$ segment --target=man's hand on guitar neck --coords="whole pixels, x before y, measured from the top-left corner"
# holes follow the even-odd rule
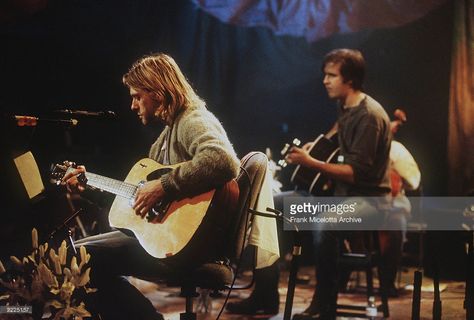
[[[285,156],[285,160],[287,163],[294,164],[300,164],[304,166],[304,164],[303,163],[306,157],[312,158],[309,154],[310,149],[314,146],[314,142],[307,142],[301,147],[295,146],[295,145],[289,149],[287,155]]]
[[[144,218],[147,214],[155,205],[159,201],[164,197],[165,193],[162,186],[161,180],[152,180],[147,182],[142,186],[138,189],[133,208],[136,214]]]
[[[353,184],[355,183],[354,176],[354,172],[352,166],[345,164],[341,164],[327,163],[312,157],[309,153],[309,150],[305,148],[307,144],[302,148],[292,147],[285,159],[290,164],[302,165],[301,166],[314,169],[321,172],[326,175],[330,178],[343,181],[347,183]]]
[[[304,150],[308,152],[309,152],[309,150],[313,147],[314,143],[315,142],[308,142],[304,144],[302,148]]]
[[[289,150],[289,152],[285,158],[286,161],[291,164],[301,165],[305,167],[309,167],[312,160],[316,160],[309,155],[309,149],[310,149],[312,145],[311,141],[310,143],[307,143],[301,148],[294,146]]]
[[[69,193],[79,193],[84,191],[85,189],[84,183],[80,181],[79,176],[85,174],[87,169],[83,166],[77,166],[73,171],[69,172],[63,177],[62,182],[63,186],[65,184]]]

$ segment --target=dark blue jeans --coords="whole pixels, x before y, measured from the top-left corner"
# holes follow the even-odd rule
[[[89,294],[86,300],[86,307],[89,311],[100,314],[102,319],[159,319],[159,316],[151,303],[138,289],[128,282],[125,276],[132,276],[159,279],[165,279],[172,268],[161,260],[154,258],[143,249],[136,238],[127,235],[119,230],[95,236],[87,237],[76,242],[77,248],[84,246],[91,255],[89,263],[91,267],[91,287],[98,288],[98,292]]]

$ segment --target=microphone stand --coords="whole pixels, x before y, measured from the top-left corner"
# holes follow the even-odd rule
[[[433,320],[441,320],[442,312],[442,302],[440,298],[439,279],[439,268],[438,257],[436,256],[433,261],[434,267],[433,281],[434,289],[433,313]]]
[[[466,311],[466,320],[470,320],[474,319],[474,274],[473,270],[474,266],[474,228],[470,233],[470,242],[468,245],[467,268],[465,294],[464,304],[464,308]]]
[[[298,231],[296,226],[293,226],[296,228],[295,233],[293,250],[292,255],[288,285],[287,294],[283,320],[290,320],[291,318],[293,302],[297,276],[302,249],[301,242]]]
[[[275,214],[270,214],[261,212],[251,209],[249,209],[250,214],[277,219],[285,220],[293,227],[295,232],[294,243],[291,262],[290,271],[288,282],[287,294],[286,299],[283,320],[291,320],[292,309],[294,296],[294,290],[295,292],[297,274],[299,267],[299,262],[302,251],[301,240],[299,236],[299,231],[296,225],[294,224],[288,219],[284,217],[282,212],[278,210],[271,208],[266,208],[267,212],[271,212]]]
[[[465,297],[463,306],[466,311],[466,319],[470,320],[474,319],[474,274],[473,270],[474,266],[474,223],[470,229],[469,238],[469,242],[467,248],[466,278],[465,293]],[[474,205],[472,205],[464,211],[464,216],[474,219]]]
[[[421,296],[422,276],[422,272],[418,270],[414,272],[414,286],[412,304],[412,314],[411,319],[414,320],[419,320],[420,318],[420,308]]]
[[[59,231],[65,231],[66,236],[71,248],[73,249],[74,254],[77,254],[77,251],[74,242],[72,238],[72,231],[68,224],[71,220],[76,218],[77,216],[83,212],[82,208],[75,212],[69,217],[65,220],[64,220],[62,224],[58,225],[50,234],[47,239],[47,241],[49,241],[53,239]]]
[[[72,127],[78,125],[79,121],[76,119],[70,118],[72,119],[54,119],[24,115],[14,115],[10,118],[15,121],[17,126],[22,127],[36,127],[39,123],[50,124],[63,125]]]

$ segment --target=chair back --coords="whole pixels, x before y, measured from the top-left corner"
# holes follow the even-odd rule
[[[244,247],[251,227],[252,216],[249,212],[249,208],[255,209],[259,194],[263,184],[268,163],[268,159],[264,153],[260,152],[251,152],[242,158],[241,162],[240,171],[237,180],[239,187],[239,195],[238,206],[230,224],[228,241],[227,246],[227,257],[231,259],[235,259],[239,258]]]

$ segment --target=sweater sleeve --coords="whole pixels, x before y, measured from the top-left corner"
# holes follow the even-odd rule
[[[222,126],[215,116],[207,110],[197,110],[191,112],[188,116],[180,120],[177,124],[177,142],[178,146],[190,159],[169,173],[161,177],[161,182],[166,193],[172,196],[189,196],[201,193],[215,188],[236,177],[239,166],[239,162],[224,130]]]

